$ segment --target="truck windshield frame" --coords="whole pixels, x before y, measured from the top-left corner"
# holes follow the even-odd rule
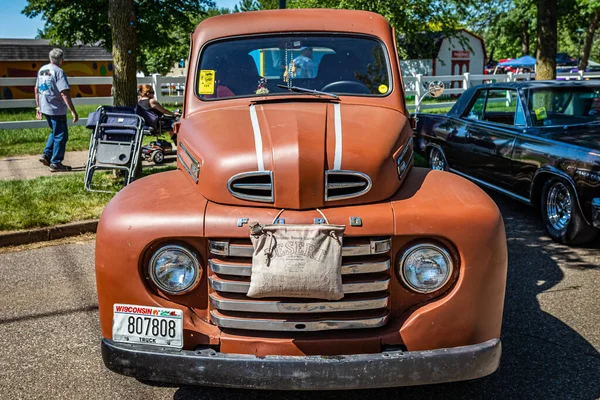
[[[203,101],[216,101],[229,99],[303,95],[280,86],[296,86],[319,91],[327,92],[340,96],[373,97],[381,98],[389,96],[393,90],[393,79],[388,48],[382,40],[376,36],[351,33],[313,32],[287,32],[283,34],[248,35],[216,39],[205,43],[201,48],[196,67],[194,90],[196,97]],[[219,71],[223,71],[223,80],[219,75]]]

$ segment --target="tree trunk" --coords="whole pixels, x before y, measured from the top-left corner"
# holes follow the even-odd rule
[[[552,80],[556,78],[557,33],[557,0],[537,0],[537,44],[536,67],[536,80]]]
[[[529,31],[528,33],[529,25],[529,21],[524,19],[521,25],[521,34],[522,54],[523,56],[529,54]]]
[[[111,26],[112,35],[113,75],[113,90],[114,104],[120,106],[135,106],[137,101],[136,58],[136,20],[133,0],[109,0],[109,22]]]
[[[578,70],[585,71],[587,67],[590,53],[594,37],[595,31],[597,27],[600,20],[600,8],[594,14],[591,19],[590,23],[587,30],[583,48],[583,53],[579,61]]]

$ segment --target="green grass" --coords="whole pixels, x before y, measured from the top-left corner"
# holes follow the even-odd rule
[[[28,129],[0,130],[0,157],[8,157],[18,155],[32,155],[41,154],[45,145],[48,136],[50,132],[50,128],[43,128],[39,129]],[[71,126],[69,129],[69,139],[66,147],[66,151],[75,151],[88,150],[91,131],[83,126]],[[27,121],[35,119],[35,108],[21,108],[19,109],[4,109],[0,110],[0,121]],[[78,113],[81,118],[86,118],[90,112],[95,111],[99,105],[81,105],[76,107]],[[172,109],[178,107],[173,104],[165,104],[165,108]],[[153,137],[144,137],[144,144],[154,139]],[[71,119],[70,113],[66,118]]]
[[[420,114],[444,114],[450,111],[451,107],[448,107],[444,108],[435,108],[425,109],[421,109]]]
[[[0,130],[0,157],[7,157],[17,155],[41,154],[45,145],[48,136],[50,132],[50,128],[43,128],[41,129],[28,129]],[[72,151],[87,150],[89,146],[90,131],[83,126],[73,126],[69,128],[69,138],[66,149],[68,151]],[[0,121],[26,121],[35,119],[35,109],[31,108],[23,109],[6,109],[0,110]],[[95,110],[98,106],[78,106],[77,110],[80,117],[87,117],[88,113]]]
[[[109,193],[103,193],[87,192],[84,188],[84,173],[73,173],[56,176],[44,177],[27,180],[14,180],[0,181],[0,231],[7,231],[49,226],[76,221],[98,218],[106,205],[115,194]],[[114,178],[110,172],[99,172],[93,175],[95,183],[108,189],[117,191],[121,188],[120,181]],[[143,168],[143,176],[175,169],[175,164],[162,167]]]
[[[416,153],[414,153],[414,166],[421,167],[429,167],[428,162],[420,155]]]

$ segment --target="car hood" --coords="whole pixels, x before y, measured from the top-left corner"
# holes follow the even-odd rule
[[[201,163],[197,187],[207,199],[222,204],[260,205],[291,209],[303,209],[345,204],[357,204],[384,200],[396,192],[401,183],[397,173],[396,158],[408,144],[412,132],[405,115],[394,109],[366,105],[317,101],[287,102],[224,106],[220,108],[197,112],[183,119],[179,129],[179,139],[185,149],[177,149],[184,160],[186,152]],[[329,170],[357,172],[359,174],[338,177],[337,184],[353,183],[354,176],[364,184],[361,189],[369,189],[361,195],[339,199],[326,199],[326,174]],[[272,186],[271,200],[253,200],[239,194],[232,185],[242,190],[267,183],[269,178],[270,174]],[[260,177],[248,176],[238,180],[239,174],[259,172]]]

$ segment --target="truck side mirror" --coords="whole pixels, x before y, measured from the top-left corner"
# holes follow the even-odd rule
[[[445,84],[441,81],[433,81],[429,83],[428,89],[426,95],[428,94],[429,95],[434,98],[440,97],[443,93],[445,89]]]
[[[445,89],[445,84],[441,81],[433,81],[429,83],[427,91],[419,98],[415,112],[415,115],[413,119],[417,120],[416,116],[419,111],[421,103],[425,97],[429,95],[433,98],[440,97],[443,93]],[[416,121],[411,121],[411,124],[414,125],[413,129],[417,128],[416,127]]]

